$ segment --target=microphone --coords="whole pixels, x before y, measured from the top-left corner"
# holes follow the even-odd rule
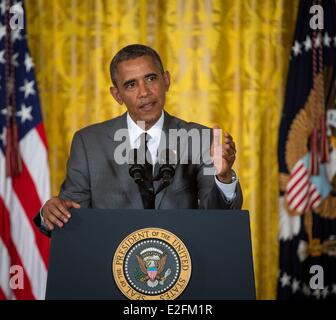
[[[129,173],[130,175],[134,180],[139,185],[144,183],[145,177],[145,168],[143,164],[145,163],[144,159],[141,158],[141,152],[138,152],[138,149],[131,149],[129,153],[129,162],[128,160],[129,168]]]
[[[173,178],[175,173],[175,169],[177,161],[177,159],[176,155],[174,151],[170,149],[164,149],[166,150],[162,150],[159,156],[159,177],[162,178],[162,187],[160,191],[164,188],[171,184]]]

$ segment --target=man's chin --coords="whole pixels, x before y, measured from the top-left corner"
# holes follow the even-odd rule
[[[141,114],[141,115],[140,119],[146,123],[146,127],[154,125],[159,119],[161,117],[162,111],[158,112],[145,114]]]

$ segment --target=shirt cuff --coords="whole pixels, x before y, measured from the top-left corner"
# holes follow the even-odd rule
[[[49,228],[47,224],[45,223],[42,213],[43,206],[42,206],[39,213],[40,215],[41,222],[41,226],[42,226],[48,230]]]
[[[238,179],[235,179],[232,183],[228,183],[230,184],[220,182],[216,176],[214,176],[215,182],[217,186],[221,191],[224,195],[227,200],[228,201],[229,201],[233,200],[236,196],[236,187]]]

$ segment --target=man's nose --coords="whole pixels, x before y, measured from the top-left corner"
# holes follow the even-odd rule
[[[140,82],[139,87],[139,96],[142,97],[148,97],[146,96],[150,95],[150,91],[146,83],[144,82]]]

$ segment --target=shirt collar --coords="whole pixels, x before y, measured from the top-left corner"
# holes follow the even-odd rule
[[[134,145],[142,133],[147,132],[144,130],[136,124],[130,116],[128,112],[127,113],[127,125],[129,133],[130,140],[131,146],[135,146]],[[159,143],[161,136],[163,126],[164,122],[164,113],[162,110],[162,113],[160,117],[156,123],[147,131],[151,138],[155,140],[156,143]]]

